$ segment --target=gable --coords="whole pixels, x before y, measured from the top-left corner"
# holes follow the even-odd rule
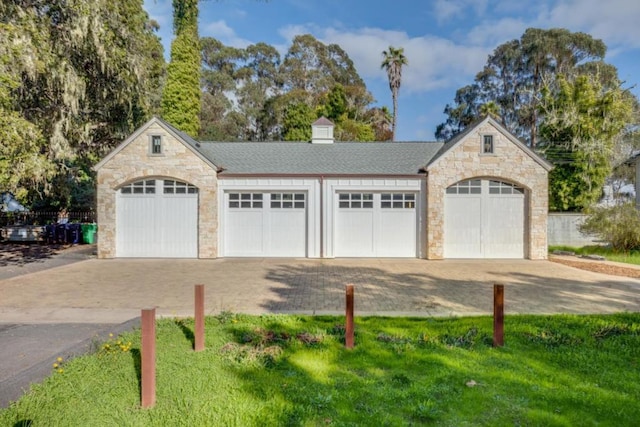
[[[176,156],[194,156],[214,170],[218,169],[213,162],[198,151],[197,147],[198,143],[187,135],[177,130],[167,123],[156,117],[154,117],[143,125],[98,163],[92,168],[97,172],[113,161],[117,157],[122,156],[129,159],[135,158],[139,161],[146,159],[152,162],[156,162],[162,158],[169,159]],[[151,140],[153,136],[159,136],[162,144],[162,153],[152,153]]]
[[[530,149],[493,118],[489,116],[469,127],[463,132],[447,142],[438,153],[434,156],[426,167],[427,171],[433,170],[446,157],[453,157],[458,158],[471,156],[476,154],[478,162],[493,163],[499,159],[503,161],[512,161],[513,156],[519,157],[521,162],[531,162],[548,172],[553,166]],[[493,153],[483,153],[484,135],[492,136],[494,142]],[[463,157],[459,152],[464,152],[468,155]]]

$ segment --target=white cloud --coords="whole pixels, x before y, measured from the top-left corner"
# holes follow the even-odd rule
[[[469,11],[473,11],[473,12],[477,18],[484,16],[487,10],[488,4],[488,0],[436,0],[433,6],[433,12],[439,24],[456,18],[461,18]]]
[[[634,0],[550,0],[546,2],[532,3],[525,6],[520,2],[505,2],[501,0],[495,7],[498,12],[495,19],[485,19],[467,32],[467,41],[472,44],[496,46],[515,38],[519,38],[527,28],[533,27],[542,28],[566,28],[573,32],[580,31],[601,39],[611,48],[617,47],[636,48],[640,47],[640,26],[637,21],[640,17],[640,1]],[[519,4],[522,9],[516,10],[512,9],[514,4]],[[505,17],[505,12],[510,15]]]
[[[365,79],[387,80],[386,72],[379,67],[382,61],[382,51],[391,46],[404,48],[404,52],[409,64],[403,68],[402,93],[419,93],[441,88],[454,87],[472,79],[474,75],[484,64],[488,51],[481,47],[459,45],[449,40],[433,36],[410,37],[404,32],[369,28],[347,31],[330,28],[314,35],[325,43],[336,43],[342,47],[353,61],[359,74]]]
[[[597,38],[601,38],[608,45],[615,45],[619,44],[634,48],[640,47],[640,27],[639,23],[640,15],[640,2],[636,0],[560,0],[547,13],[539,17],[539,22],[547,22],[551,26],[568,28],[574,31],[583,31]]]
[[[486,21],[470,29],[467,33],[466,41],[471,45],[488,46],[497,47],[497,46],[513,39],[519,39],[526,29],[532,25],[518,18],[507,17],[494,21]]]
[[[239,48],[244,48],[253,43],[251,41],[240,37],[236,35],[235,30],[228,26],[224,20],[220,20],[209,23],[202,27],[201,36],[207,36],[215,38],[219,40],[226,45]]]
[[[437,0],[434,4],[433,8],[436,19],[439,23],[447,21],[454,17],[462,15],[463,8],[461,2],[457,2],[448,0]]]

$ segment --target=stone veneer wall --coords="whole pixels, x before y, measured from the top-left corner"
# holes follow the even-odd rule
[[[525,258],[537,260],[547,259],[548,172],[538,163],[490,123],[486,122],[465,136],[460,143],[429,167],[427,181],[427,259],[442,259],[444,250],[444,200],[446,188],[457,182],[475,177],[494,178],[513,183],[526,188],[525,211],[529,233],[525,237]],[[481,154],[482,137],[487,134],[494,135],[494,154]]]
[[[217,180],[216,171],[181,142],[177,140],[159,124],[153,123],[99,169],[97,175],[97,219],[99,228],[98,258],[112,258],[116,256],[115,236],[116,232],[116,192],[122,185],[148,177],[165,177],[187,182],[199,188],[198,214],[199,258],[217,258],[217,226],[218,222],[217,191]],[[163,155],[149,155],[150,135],[162,135]]]

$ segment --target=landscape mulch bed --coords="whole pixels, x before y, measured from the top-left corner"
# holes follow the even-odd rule
[[[600,261],[578,260],[573,260],[565,258],[550,256],[548,260],[572,267],[599,273],[633,278],[640,278],[640,269],[621,267],[623,266],[614,265]]]

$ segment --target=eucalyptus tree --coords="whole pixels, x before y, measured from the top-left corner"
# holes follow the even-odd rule
[[[389,85],[392,94],[393,108],[392,131],[392,141],[395,141],[397,120],[398,100],[399,88],[400,90],[402,75],[402,67],[408,64],[408,60],[404,54],[404,48],[394,48],[393,46],[389,46],[388,50],[382,51],[383,59],[381,68],[385,69],[388,77]]]
[[[337,45],[326,45],[310,35],[303,35],[295,37],[283,59],[275,47],[262,43],[250,45],[243,49],[226,46],[218,40],[210,38],[202,38],[203,73],[202,78],[203,97],[202,104],[202,128],[200,134],[201,139],[251,140],[298,139],[310,132],[310,124],[321,115],[328,115],[336,124],[335,135],[339,138],[362,140],[372,139],[373,129],[366,120],[368,110],[373,98],[345,51]]]
[[[602,62],[607,49],[603,42],[587,34],[578,32],[574,33],[564,29],[540,29],[530,28],[519,38],[499,45],[488,58],[486,65],[476,76],[473,83],[459,89],[456,93],[453,104],[449,104],[443,109],[448,118],[436,128],[436,139],[448,139],[465,128],[482,114],[481,107],[493,101],[498,107],[498,115],[509,130],[529,143],[531,147],[536,147],[538,140],[538,129],[544,118],[540,116],[538,105],[540,101],[542,88],[554,80],[556,75],[561,74],[570,77],[580,74],[593,74],[596,69],[601,77],[609,76],[611,82],[617,81],[617,72],[610,66]],[[608,67],[608,72],[602,71]]]
[[[284,90],[288,92],[293,91],[307,92],[307,101],[317,107],[321,97],[328,93],[337,84],[342,85],[349,99],[350,93],[358,96],[347,100],[356,109],[365,109],[374,99],[366,89],[366,86],[348,55],[339,45],[335,44],[326,45],[309,34],[296,36],[284,57],[280,70]]]
[[[245,140],[264,140],[269,139],[273,132],[269,127],[263,112],[269,98],[281,93],[281,80],[279,70],[281,60],[279,52],[274,47],[264,43],[259,43],[247,46],[244,50],[245,56],[245,62],[236,74],[238,83],[237,96],[238,108],[247,119],[245,130]]]

